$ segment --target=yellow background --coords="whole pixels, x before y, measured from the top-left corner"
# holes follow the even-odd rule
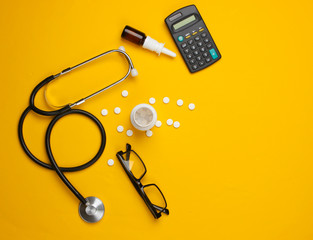
[[[312,90],[313,64],[313,4],[311,0],[287,1],[156,1],[58,1],[2,1],[0,13],[1,41],[1,103],[0,232],[0,239],[241,239],[291,239],[304,240],[313,239],[313,150],[312,146],[313,126]],[[37,166],[25,154],[20,146],[17,135],[17,124],[22,111],[27,107],[31,90],[44,78],[105,51],[124,45],[140,75],[134,79],[129,78],[122,84],[80,106],[100,119],[107,131],[107,145],[104,153],[97,163],[84,171],[65,174],[84,196],[97,196],[104,202],[106,209],[105,215],[99,223],[89,224],[82,221],[78,214],[78,201],[59,179],[56,173]],[[135,27],[161,42],[166,42],[166,47],[179,53],[164,22],[165,17],[177,9],[193,3],[198,7],[222,55],[222,59],[210,67],[193,75],[189,73],[180,55],[173,59],[155,54],[121,39],[120,34],[126,24]],[[120,56],[109,56],[55,81],[49,88],[48,94],[58,103],[72,101],[122,76],[127,66]],[[69,166],[85,162],[97,151],[100,139],[96,127],[83,117],[68,116],[57,124],[52,135],[53,152],[59,164]],[[146,164],[148,171],[143,183],[157,183],[167,199],[170,215],[155,220],[131,184],[115,155],[116,151],[123,150],[128,141],[140,155]],[[161,128],[153,129],[153,136],[149,138],[137,130],[132,137],[117,133],[116,128],[120,123],[128,130],[130,110],[137,104],[146,103],[151,96],[156,98],[155,108],[163,124]],[[44,134],[50,119],[32,113],[26,118],[24,131],[27,144],[37,157],[48,162],[44,146]],[[168,117],[181,122],[179,130],[166,126],[165,122]],[[45,107],[41,91],[36,100],[38,106]],[[115,115],[112,111],[117,106],[122,107],[121,115]],[[167,106],[161,102],[166,95],[172,100]],[[103,108],[109,109],[109,116],[103,117],[100,113]],[[185,100],[182,108],[175,105],[178,98]],[[113,168],[106,165],[109,158],[116,160]],[[196,109],[190,112],[187,107],[190,102],[195,103]],[[128,98],[122,98],[121,93],[126,88],[129,92]]]

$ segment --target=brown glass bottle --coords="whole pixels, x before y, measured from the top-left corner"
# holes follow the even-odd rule
[[[138,45],[142,46],[144,44],[146,37],[145,33],[142,32],[131,27],[127,25],[126,25],[122,33],[121,37],[130,41]]]

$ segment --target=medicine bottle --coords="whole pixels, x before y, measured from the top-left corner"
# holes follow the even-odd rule
[[[145,33],[142,32],[131,27],[127,25],[126,25],[123,31],[121,36],[127,40],[132,42],[138,45],[142,46],[144,44],[146,37]]]
[[[147,36],[142,32],[127,25],[126,25],[122,33],[121,37],[142,47],[151,51],[155,52],[159,55],[162,53],[168,55],[172,57],[176,57],[176,54],[173,52],[164,47],[164,43],[160,43],[152,38],[148,36]]]
[[[131,122],[134,127],[139,130],[144,131],[150,130],[155,124],[157,120],[157,115],[156,111],[151,105],[147,104],[140,104],[136,106],[135,106],[132,111],[130,117]]]

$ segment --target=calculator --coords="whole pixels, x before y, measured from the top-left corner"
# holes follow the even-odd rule
[[[165,20],[166,24],[187,66],[190,72],[193,73],[201,70],[211,65],[220,59],[221,55],[200,14],[195,5],[191,5],[180,9],[174,12],[168,16]]]

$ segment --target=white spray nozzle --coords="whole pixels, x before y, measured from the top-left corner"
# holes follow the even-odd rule
[[[157,41],[148,36],[147,36],[143,45],[143,48],[148,49],[155,52],[159,55],[162,53],[163,53],[172,57],[176,57],[176,55],[175,53],[171,51],[166,48],[164,48],[164,43],[160,43]]]
[[[176,57],[176,53],[175,53],[171,51],[166,48],[163,48],[162,50],[162,54],[163,53],[172,57]]]

